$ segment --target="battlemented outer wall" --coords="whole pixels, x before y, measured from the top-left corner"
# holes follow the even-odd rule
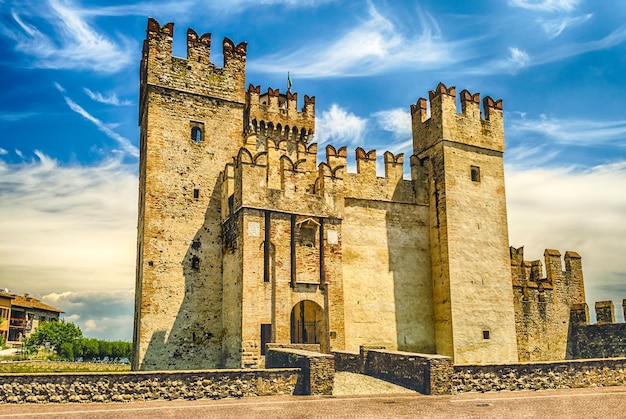
[[[595,302],[596,324],[589,325],[589,310],[586,303],[576,304],[572,307],[570,320],[566,359],[588,359],[626,357],[626,323],[615,323],[614,305],[612,301]],[[622,309],[626,314],[626,300],[622,300]]]
[[[187,34],[187,59],[172,57],[173,24],[169,23],[162,27],[153,19],[149,19],[141,66],[140,110],[139,119],[141,139],[137,277],[136,290],[133,368],[143,370],[166,369],[214,368],[221,365],[222,304],[222,240],[220,220],[220,190],[217,181],[224,164],[231,159],[242,144],[246,44],[236,45],[226,38],[223,44],[224,65],[220,68],[210,62],[210,35],[199,36],[190,29]]]
[[[548,249],[544,252],[545,263],[548,268],[544,278],[541,261],[523,261],[523,248],[516,249],[511,246],[511,268],[515,310],[515,315],[518,349],[520,362],[545,361],[554,361],[566,359],[570,327],[570,309],[585,302],[581,258],[577,253],[569,251],[565,253],[565,271],[562,270],[561,254],[558,250]]]
[[[462,113],[456,113],[456,89],[439,84],[435,91],[430,92],[430,117],[428,117],[426,99],[421,99],[412,107],[414,152],[430,173],[430,234],[432,265],[435,330],[437,353],[453,357],[455,364],[517,362],[517,350],[511,281],[503,163],[504,139],[501,101],[494,102],[489,96],[483,100],[485,119],[481,118],[478,94],[472,95],[466,91],[461,92]]]
[[[357,173],[345,173],[345,195],[343,229],[343,269],[346,321],[346,350],[358,350],[361,345],[378,345],[393,349],[426,353],[435,353],[428,227],[428,208],[424,193],[416,192],[425,190],[427,184],[421,180],[409,181],[403,179],[404,155],[395,156],[387,152],[384,156],[385,176],[379,178],[376,174],[376,151],[367,152],[359,148],[356,152]],[[336,164],[345,165],[346,154],[344,148],[337,153],[341,159]]]

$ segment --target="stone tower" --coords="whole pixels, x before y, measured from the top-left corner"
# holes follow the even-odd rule
[[[140,173],[135,316],[133,365],[135,369],[175,369],[216,367],[221,363],[222,305],[222,232],[220,220],[221,193],[218,178],[226,163],[231,160],[243,143],[244,110],[246,106],[245,76],[246,43],[235,44],[227,38],[223,41],[223,67],[217,67],[210,60],[211,34],[199,36],[191,29],[187,31],[187,59],[172,56],[173,23],[160,26],[156,20],[149,18],[140,71]]]
[[[504,138],[501,100],[494,102],[489,96],[483,100],[484,120],[481,115],[478,93],[474,95],[465,90],[461,94],[462,113],[457,113],[456,89],[440,84],[429,94],[430,106],[430,118],[427,114],[427,100],[422,98],[411,108],[412,118],[414,152],[430,173],[430,246],[432,271],[435,338],[437,354],[452,356],[456,364],[481,363],[504,363],[517,361],[515,318],[512,292],[503,164]]]

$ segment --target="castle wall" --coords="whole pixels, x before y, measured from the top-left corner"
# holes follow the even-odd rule
[[[171,57],[172,24],[160,26],[150,19],[141,68],[140,118],[141,136],[138,254],[136,294],[142,296],[136,300],[133,366],[137,369],[181,369],[218,367],[221,361],[222,307],[222,245],[220,218],[220,191],[217,180],[225,162],[229,161],[242,144],[241,132],[245,97],[243,87],[245,76],[245,45],[240,45],[235,53],[231,41],[224,44],[225,67],[220,69],[206,62],[208,55],[199,55],[195,61]],[[199,49],[208,54],[207,45],[194,43],[188,39],[190,59]],[[202,135],[198,142],[192,136],[194,127],[199,129]],[[204,80],[207,76],[211,81],[210,87]]]
[[[504,139],[501,102],[485,98],[484,103],[485,120],[481,118],[478,96],[465,91],[461,93],[462,113],[456,113],[456,88],[440,85],[430,93],[431,116],[427,115],[426,99],[421,99],[412,107],[414,152],[430,172],[430,226],[433,291],[437,353],[453,357],[455,364],[474,363],[517,362],[517,345],[515,331],[513,299],[510,280],[510,268],[503,161]]]
[[[544,278],[540,261],[527,262],[523,260],[523,248],[517,249],[511,248],[511,266],[515,311],[515,316],[519,358],[520,362],[553,361],[566,359],[570,327],[570,309],[575,306],[584,302],[584,291],[582,281],[582,268],[580,256],[574,252],[565,252],[565,271],[562,270],[563,265],[560,252],[549,248],[544,253],[546,274]]]
[[[626,323],[615,323],[613,301],[604,301],[595,303],[597,324],[589,325],[589,317],[587,304],[579,304],[574,306],[571,314],[567,350],[567,359],[583,359],[606,358],[626,357]],[[622,307],[626,313],[626,299],[622,302]]]
[[[428,226],[424,221],[428,212],[428,207],[413,204],[348,198],[345,205],[343,252],[343,269],[346,322],[346,350],[357,350],[362,345],[381,345],[391,349],[431,353],[435,352],[432,307],[432,288],[430,276],[430,267]]]

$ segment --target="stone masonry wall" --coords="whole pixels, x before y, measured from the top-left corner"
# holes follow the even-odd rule
[[[452,380],[453,392],[457,393],[468,392],[535,390],[613,386],[626,385],[626,358],[612,359],[577,360],[558,362],[524,363],[520,364],[492,365],[479,365],[455,366]]]
[[[265,363],[267,368],[300,368],[302,372],[299,376],[299,379],[294,394],[305,395],[332,395],[335,369],[334,358],[330,355],[302,350],[283,348],[269,347],[266,356]]]
[[[237,397],[271,395],[290,395],[294,393],[299,374],[298,369],[274,369],[272,370],[233,370],[148,373],[144,372],[128,373],[76,373],[54,374],[0,374],[0,403],[52,403],[123,402],[153,400],[196,399],[218,399],[230,397]]]
[[[384,350],[385,348],[361,346],[359,353],[343,351],[334,351],[336,371],[341,371],[364,374],[385,380],[417,391],[423,394],[443,395],[451,393],[451,379],[453,372],[451,358],[443,356]]]
[[[589,325],[589,316],[587,304],[578,304],[572,308],[569,333],[568,337],[567,354],[568,359],[612,358],[617,357],[626,357],[626,323],[614,323],[615,319],[614,309],[612,301],[596,302],[595,308],[597,324]],[[626,299],[621,305],[626,310]]]

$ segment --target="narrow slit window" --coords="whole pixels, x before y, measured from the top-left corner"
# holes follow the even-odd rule
[[[193,195],[194,199],[199,199],[200,194],[200,190],[198,189],[194,189],[193,191]]]
[[[483,336],[483,340],[489,340],[490,338],[490,331],[488,330],[483,330],[482,332]]]
[[[198,269],[200,268],[200,260],[198,257],[194,256],[193,258],[192,256],[191,264],[192,268],[197,270]]]
[[[480,182],[480,167],[476,166],[471,166],[471,180],[474,182]]]
[[[204,124],[200,122],[193,122],[193,121],[190,123],[191,127],[191,140],[195,142],[200,142],[204,140]]]

